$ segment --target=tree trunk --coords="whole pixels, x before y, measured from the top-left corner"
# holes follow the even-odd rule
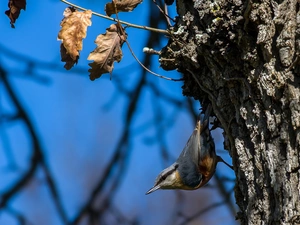
[[[161,66],[166,70],[176,69],[184,74],[183,94],[203,101],[207,99],[212,103],[214,112],[219,122],[220,127],[224,128],[224,147],[229,150],[232,157],[236,175],[236,186],[235,191],[236,201],[240,209],[237,218],[244,224],[300,224],[300,91],[300,69],[298,57],[300,46],[300,3],[295,0],[276,1],[268,0],[250,0],[246,1],[236,0],[225,0],[211,1],[197,0],[193,1],[177,0],[177,11],[179,15],[173,28],[169,43],[162,51],[160,58]]]

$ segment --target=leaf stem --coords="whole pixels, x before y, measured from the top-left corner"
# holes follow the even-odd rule
[[[133,24],[123,21],[119,20],[120,23],[129,27],[133,27],[134,28],[146,30],[159,33],[170,35],[169,31],[155,28],[144,26]],[[102,18],[116,22],[118,22],[118,20],[114,18],[112,18],[108,16],[98,13],[92,11],[92,14],[96,16],[98,16]],[[61,2],[62,2],[69,5],[81,10],[85,11],[88,10],[80,6],[74,4],[65,0],[61,0]]]

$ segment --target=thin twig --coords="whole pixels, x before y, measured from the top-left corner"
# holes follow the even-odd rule
[[[144,26],[133,24],[123,21],[119,21],[120,23],[129,26],[127,27],[132,27],[134,28],[146,30],[159,33],[170,35],[170,33],[169,31],[155,28]],[[118,22],[118,20],[114,18],[109,17],[102,14],[98,13],[92,11],[92,14],[96,16],[98,16],[102,18],[116,22]],[[80,6],[74,4],[65,0],[60,0],[64,3],[74,7],[75,8],[85,11],[88,10]]]
[[[167,19],[167,23],[171,26],[171,24],[170,19],[175,23],[176,21],[174,19],[170,18],[170,17],[168,12],[168,8],[166,4],[164,4],[164,11],[168,17]]]
[[[55,181],[52,175],[49,167],[46,163],[44,159],[42,159],[41,162],[41,166],[42,166],[45,173],[46,182],[47,182],[50,193],[55,206],[56,206],[58,213],[65,225],[66,223],[67,225],[68,218],[62,203],[62,199],[60,198],[57,186],[55,183]]]
[[[156,76],[160,78],[172,81],[182,81],[183,79],[184,78],[175,79],[164,76],[156,73],[147,68],[145,65],[143,65],[134,53],[130,45],[126,39],[125,41],[132,55],[139,64],[147,71],[155,76]]]
[[[232,166],[229,164],[224,160],[223,159],[222,157],[218,156],[217,157],[218,162],[222,162],[231,169],[234,170],[233,166]]]
[[[164,10],[160,7],[156,1],[157,0],[152,0],[159,10],[164,16],[165,17],[169,27],[171,27],[170,19],[171,20],[174,22],[175,22]]]

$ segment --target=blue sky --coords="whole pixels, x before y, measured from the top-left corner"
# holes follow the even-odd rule
[[[108,74],[93,82],[89,81],[87,56],[95,47],[94,40],[98,34],[103,33],[111,22],[92,16],[92,26],[88,28],[88,34],[85,40],[78,65],[72,70],[64,71],[59,52],[60,42],[56,40],[63,11],[68,6],[58,1],[38,1],[28,0],[26,11],[22,11],[14,30],[10,26],[8,18],[3,14],[0,21],[1,28],[0,45],[9,51],[17,53],[26,58],[16,59],[0,49],[0,63],[9,74],[9,78],[28,113],[40,138],[48,164],[58,185],[58,189],[69,218],[72,218],[82,204],[86,201],[89,191],[93,188],[110,158],[123,129],[129,98],[119,92],[117,83],[121,82],[124,87],[130,89],[138,80],[142,70],[130,53],[127,46],[123,46],[123,61],[116,63],[111,82]],[[175,191],[159,191],[145,197],[145,192],[152,186],[156,177],[160,171],[179,155],[194,127],[194,121],[188,112],[187,105],[182,105],[179,109],[167,104],[145,87],[130,129],[134,135],[130,140],[130,154],[127,161],[128,167],[115,196],[113,202],[121,212],[131,218],[138,217],[141,224],[169,224],[177,212],[178,196],[182,196],[182,202],[190,203],[182,206],[181,212],[187,215],[192,215],[199,210],[220,198],[213,188],[204,188],[193,192]],[[1,123],[0,162],[0,192],[5,191],[28,166],[31,154],[31,146],[25,128],[21,123]],[[24,214],[32,224],[63,224],[59,218],[44,181],[45,177],[40,169],[34,179],[10,202],[10,207]],[[157,131],[152,123],[158,109],[162,110],[163,118],[177,118],[163,125],[162,129],[171,159],[167,161],[162,159],[158,143],[154,141]],[[148,74],[148,82],[153,83],[164,93],[178,100],[184,100],[181,89],[182,83],[163,80]],[[149,32],[131,28],[127,30],[129,43],[140,60],[143,56],[142,50],[145,45]],[[210,211],[198,220],[210,224],[234,224],[234,219],[226,207],[220,207],[216,218],[216,211]],[[148,2],[144,2],[131,13],[120,13],[120,19],[141,25],[146,24],[149,11]],[[1,100],[0,111],[2,115],[14,110],[1,82],[0,93]],[[94,1],[72,1],[74,3],[104,14],[104,1]],[[12,225],[17,224],[9,212],[2,210],[0,214],[0,224]],[[178,78],[180,74],[173,72],[167,72],[160,69],[158,63],[154,63],[151,69],[163,75]],[[28,74],[28,64],[25,59],[42,62],[34,71],[35,76]],[[218,170],[233,178],[233,172],[223,165],[218,165]],[[221,131],[214,132],[214,140],[222,140]],[[7,4],[0,4],[0,12],[7,10]],[[221,151],[222,157],[231,162],[225,151]],[[194,100],[194,110],[199,109],[199,103]],[[217,149],[222,149],[222,142],[217,142]],[[160,44],[165,45],[167,38]],[[13,161],[16,167],[10,166]],[[159,59],[154,56],[154,61]]]

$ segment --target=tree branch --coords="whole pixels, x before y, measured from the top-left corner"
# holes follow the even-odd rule
[[[109,17],[102,14],[97,13],[92,11],[92,14],[99,17],[116,22],[117,24],[118,22],[129,27],[146,30],[150,31],[164,34],[168,35],[171,33],[167,30],[163,30],[161,29],[144,26],[142,26],[134,24],[129,23],[124,21],[118,20],[114,18]],[[81,10],[85,11],[88,10],[80,6],[74,4],[65,0],[60,0],[64,3],[69,5],[73,7]]]

